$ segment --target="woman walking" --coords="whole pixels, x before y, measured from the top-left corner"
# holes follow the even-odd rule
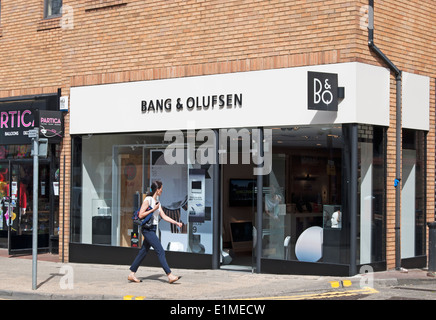
[[[144,237],[144,241],[142,247],[130,268],[131,272],[128,277],[128,280],[132,282],[140,282],[142,281],[136,278],[135,274],[141,263],[146,256],[150,248],[153,247],[158,257],[160,263],[165,272],[168,277],[169,283],[173,283],[181,278],[172,274],[165,257],[165,252],[156,234],[156,230],[159,220],[159,214],[162,219],[179,227],[183,227],[181,222],[177,222],[166,215],[163,211],[160,204],[157,199],[162,193],[163,186],[161,181],[153,181],[150,192],[148,192],[146,197],[143,202],[139,214],[139,218],[141,219],[152,213],[153,225],[151,229],[142,228],[142,233]]]

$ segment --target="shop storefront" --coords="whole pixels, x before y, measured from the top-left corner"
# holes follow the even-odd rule
[[[21,97],[0,100],[0,248],[8,248],[9,254],[16,254],[29,253],[32,249],[33,215],[33,165],[31,153],[31,145],[32,141],[28,132],[34,128],[35,116],[38,110],[58,110],[57,102],[58,98],[56,94],[31,97]],[[58,252],[59,190],[59,144],[49,144],[47,158],[41,158],[39,162],[38,209],[38,250],[54,253]]]
[[[144,81],[71,88],[70,131],[72,138],[72,186],[69,261],[130,264],[142,242],[131,217],[153,180],[162,180],[165,190],[160,200],[167,215],[184,224],[180,229],[161,221],[157,231],[171,266],[195,268],[230,268],[237,265],[258,272],[308,274],[348,275],[363,265],[386,270],[387,198],[387,131],[390,125],[389,108],[390,75],[388,69],[359,63],[336,64],[150,81]],[[410,97],[417,84],[423,84],[422,92],[429,92],[428,78],[412,76],[405,81],[404,96],[413,100],[413,107],[405,100],[403,114],[414,110],[403,125],[403,170],[409,174],[403,179],[404,219],[404,259],[417,260],[425,254],[425,171],[426,132],[428,128],[428,102]],[[152,254],[143,263],[158,266],[157,258]]]

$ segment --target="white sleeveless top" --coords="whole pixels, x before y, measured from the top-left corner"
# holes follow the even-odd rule
[[[150,214],[153,214],[152,220],[153,218],[153,225],[158,225],[159,221],[159,217],[161,206],[159,203],[159,208],[152,213]],[[154,208],[156,204],[156,200],[151,196],[147,196],[144,200],[144,202],[147,201],[149,202],[149,207]],[[145,211],[148,211],[148,207],[147,210]]]

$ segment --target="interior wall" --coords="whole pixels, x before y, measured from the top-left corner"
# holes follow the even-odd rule
[[[223,176],[222,187],[223,196],[222,194],[223,222],[222,221],[223,234],[222,232],[223,240],[223,244],[224,248],[232,246],[231,245],[230,223],[238,221],[251,221],[254,227],[255,219],[255,213],[256,207],[234,206],[235,207],[229,206],[229,179],[253,179],[253,164],[227,164],[222,167]]]

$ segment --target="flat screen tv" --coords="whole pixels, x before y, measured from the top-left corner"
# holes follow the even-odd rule
[[[230,179],[229,184],[229,206],[251,206],[256,204],[256,191],[255,193],[256,185],[256,179]]]

